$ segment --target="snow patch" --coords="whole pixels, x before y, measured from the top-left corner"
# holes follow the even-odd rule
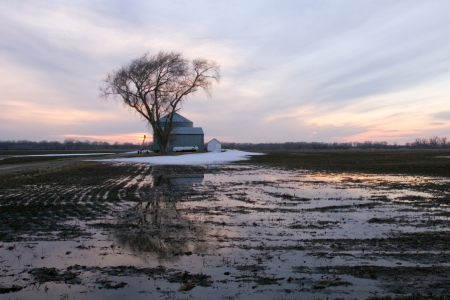
[[[201,165],[218,164],[242,160],[247,160],[252,155],[264,155],[261,153],[247,152],[236,150],[226,150],[228,151],[217,153],[212,153],[214,152],[195,154],[190,154],[175,156],[142,157],[126,158],[110,159],[98,160],[101,161],[127,162],[142,163],[146,163],[154,165]]]

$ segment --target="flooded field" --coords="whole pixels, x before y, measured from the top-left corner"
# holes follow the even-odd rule
[[[444,177],[389,175],[373,175],[361,173],[323,173],[249,163],[201,166],[153,166],[142,164],[83,162],[58,168],[0,176],[0,299],[185,299],[190,298],[203,299],[384,299],[388,296],[403,299],[446,299],[450,292],[450,180]]]

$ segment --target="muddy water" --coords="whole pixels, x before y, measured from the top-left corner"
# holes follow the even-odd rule
[[[288,171],[251,166],[224,165],[203,167],[160,167],[149,174],[149,166],[138,166],[138,171],[120,181],[112,179],[108,184],[123,184],[122,189],[102,189],[102,197],[89,198],[88,203],[105,202],[110,212],[95,219],[72,218],[64,224],[83,233],[49,241],[31,236],[20,241],[0,243],[1,284],[4,288],[23,287],[20,291],[0,294],[0,298],[35,299],[151,299],[155,298],[182,299],[193,297],[199,299],[324,299],[328,298],[363,299],[375,296],[418,294],[446,294],[450,292],[448,276],[450,272],[449,198],[448,179],[411,176],[386,176],[359,174],[318,174],[300,170]],[[125,190],[134,187],[132,200],[127,199]],[[121,201],[107,203],[111,196]]]

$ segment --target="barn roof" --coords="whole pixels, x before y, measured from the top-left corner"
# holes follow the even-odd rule
[[[204,134],[204,133],[201,127],[178,127],[173,129],[171,134],[182,134],[189,135],[189,134],[193,135]]]
[[[172,123],[173,122],[188,122],[193,123],[193,122],[182,116],[177,113],[175,113],[173,117]],[[165,122],[168,115],[166,115],[160,118],[160,122]]]

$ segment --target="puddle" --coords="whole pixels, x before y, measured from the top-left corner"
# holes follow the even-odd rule
[[[48,175],[32,178],[12,178],[0,192],[1,208],[6,216],[0,224],[0,257],[1,297],[23,299],[67,299],[75,297],[86,299],[152,298],[181,299],[192,297],[199,299],[325,299],[329,297],[347,299],[416,294],[449,294],[450,288],[449,180],[440,178],[409,176],[389,176],[358,174],[323,174],[299,170],[289,171],[245,165],[227,165],[202,167],[162,166],[152,167],[136,164],[103,164],[104,172],[92,171],[89,166],[98,168],[98,164],[91,163],[83,169],[87,177],[75,183],[61,175]],[[64,175],[71,176],[70,169]]]

